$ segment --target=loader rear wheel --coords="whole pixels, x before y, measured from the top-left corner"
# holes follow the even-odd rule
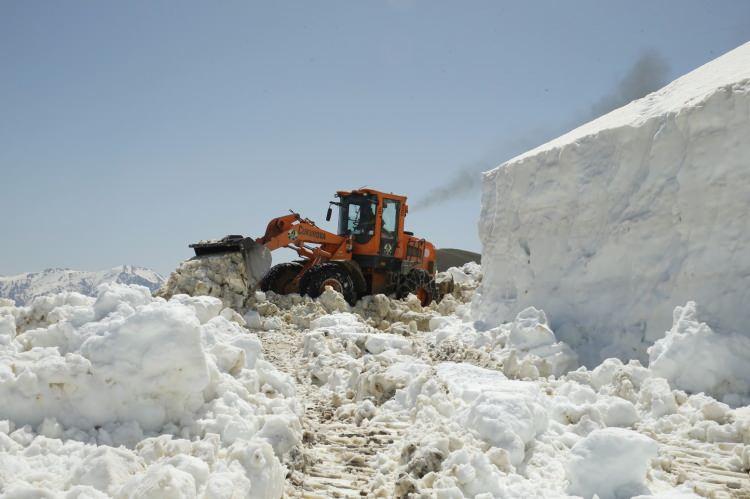
[[[413,269],[404,276],[401,279],[397,289],[396,295],[399,300],[405,298],[410,294],[416,295],[422,306],[427,306],[433,301],[439,301],[440,297],[438,287],[432,275],[422,269]]]
[[[294,280],[302,269],[302,265],[295,262],[288,262],[275,265],[265,274],[260,283],[260,289],[263,291],[272,291],[278,294],[287,294],[297,292],[297,289],[293,289],[291,285]]]
[[[326,286],[330,286],[336,291],[342,294],[346,301],[353,306],[356,302],[356,293],[353,281],[347,270],[342,266],[332,263],[326,263],[312,266],[302,277],[300,284],[300,290],[305,294],[313,298],[319,297],[324,291]]]

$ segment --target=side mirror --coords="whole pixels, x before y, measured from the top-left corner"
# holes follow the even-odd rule
[[[332,206],[329,205],[326,216],[326,221],[330,221],[332,216]]]

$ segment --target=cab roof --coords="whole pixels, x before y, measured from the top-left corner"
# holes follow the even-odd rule
[[[407,197],[391,193],[388,193],[369,188],[362,188],[349,191],[337,191],[336,194],[339,197],[344,197],[353,194],[366,194],[378,196],[396,200],[406,202]]]

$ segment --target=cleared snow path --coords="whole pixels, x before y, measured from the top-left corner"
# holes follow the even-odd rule
[[[359,426],[352,421],[337,420],[334,415],[338,406],[333,397],[311,382],[303,356],[303,334],[278,331],[269,331],[263,335],[264,355],[278,368],[292,377],[296,384],[297,395],[306,408],[302,420],[303,432],[303,451],[295,456],[285,489],[285,497],[323,498],[330,497],[359,497],[368,496],[376,470],[373,464],[373,458],[399,439],[408,422],[371,423],[366,426]]]

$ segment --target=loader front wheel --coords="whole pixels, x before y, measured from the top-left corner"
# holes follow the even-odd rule
[[[302,265],[295,262],[286,262],[275,265],[265,274],[260,283],[260,289],[263,291],[272,291],[277,294],[287,294],[297,292],[297,289],[292,289],[291,285],[294,280],[302,269]]]
[[[433,301],[440,301],[440,295],[437,284],[434,279],[429,273],[422,269],[412,269],[409,273],[402,277],[398,286],[396,295],[399,300],[405,298],[410,294],[416,295],[422,306],[427,306]]]
[[[332,263],[324,263],[312,267],[303,275],[300,284],[301,292],[313,298],[318,298],[324,291],[326,286],[330,286],[336,291],[342,294],[346,301],[351,305],[356,304],[356,293],[353,281],[346,269],[339,265]]]

